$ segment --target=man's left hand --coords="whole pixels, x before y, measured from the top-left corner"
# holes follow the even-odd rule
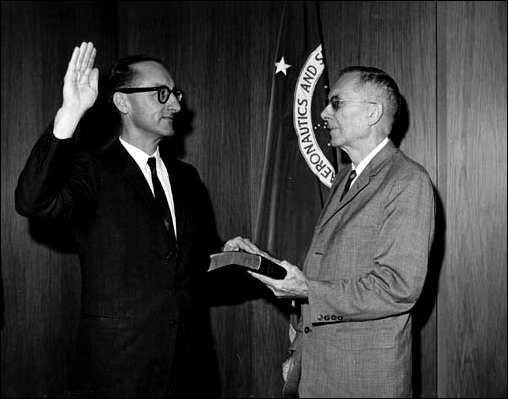
[[[248,272],[251,276],[261,281],[279,298],[308,298],[308,286],[307,279],[300,269],[296,266],[284,260],[282,261],[275,261],[287,270],[287,274],[285,278],[281,280],[272,278],[256,273],[249,271]]]

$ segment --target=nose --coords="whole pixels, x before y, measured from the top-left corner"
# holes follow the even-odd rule
[[[330,114],[329,110],[331,106],[330,104],[327,104],[321,113],[320,116],[323,120],[328,121],[331,117],[331,112]]]
[[[181,110],[181,106],[179,101],[178,101],[176,97],[172,92],[167,102],[166,103],[166,107],[170,109],[172,112],[176,113],[180,111]]]

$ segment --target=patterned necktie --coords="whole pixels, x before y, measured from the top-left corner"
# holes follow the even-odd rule
[[[174,243],[176,244],[176,240],[174,230],[170,209],[168,204],[167,199],[159,179],[157,175],[156,166],[156,161],[154,157],[149,157],[148,162],[151,171],[152,181],[154,189],[155,198],[161,210],[164,222],[167,229],[171,236]]]
[[[352,182],[355,178],[356,176],[356,172],[355,170],[351,170],[343,192],[341,196],[341,201],[347,192],[348,192]]]

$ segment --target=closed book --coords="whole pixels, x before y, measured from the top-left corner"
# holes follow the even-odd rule
[[[208,272],[230,265],[236,265],[248,268],[250,271],[264,275],[274,279],[284,279],[287,273],[286,269],[261,255],[240,251],[229,251],[213,254],[210,257],[210,265]]]

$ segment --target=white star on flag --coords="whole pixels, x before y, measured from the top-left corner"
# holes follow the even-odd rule
[[[288,68],[292,66],[287,64],[286,64],[283,55],[281,59],[279,62],[274,63],[274,64],[277,68],[275,74],[279,73],[280,72],[284,73],[285,76]]]

